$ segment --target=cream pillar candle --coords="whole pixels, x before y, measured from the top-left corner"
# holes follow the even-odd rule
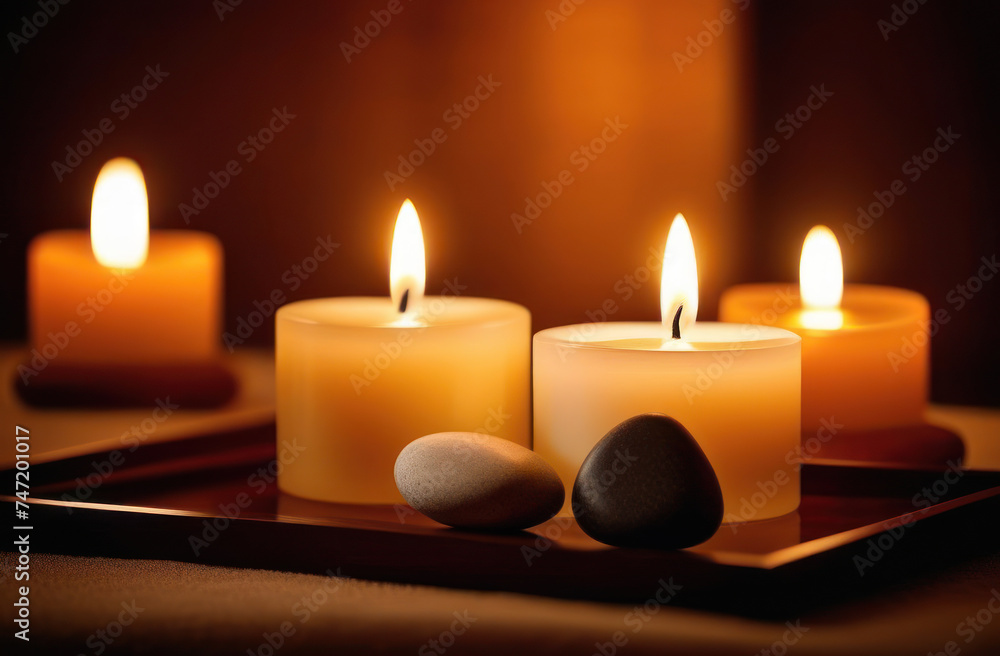
[[[556,468],[570,492],[580,465],[595,443],[612,427],[631,416],[652,411],[667,414],[682,423],[699,443],[714,468],[723,491],[725,522],[759,520],[783,515],[797,509],[800,497],[796,447],[799,443],[800,401],[800,339],[795,334],[776,328],[749,325],[694,322],[697,305],[697,279],[693,247],[684,219],[678,215],[668,237],[661,286],[664,322],[600,323],[565,326],[541,331],[534,336],[534,439],[536,451]]]
[[[303,448],[302,454],[282,464],[278,486],[285,492],[316,500],[350,503],[402,503],[393,478],[394,460],[405,445],[423,435],[446,431],[473,431],[489,433],[529,447],[530,314],[524,307],[505,301],[449,295],[423,298],[423,252],[416,212],[408,200],[401,209],[395,233],[391,268],[392,298],[347,297],[309,300],[289,304],[278,310],[276,323],[277,399],[278,445],[295,442]]]

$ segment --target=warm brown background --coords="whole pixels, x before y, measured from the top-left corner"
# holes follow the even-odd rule
[[[947,299],[948,292],[977,272],[979,259],[998,252],[996,87],[999,9],[985,2],[929,2],[885,41],[876,23],[892,13],[891,2],[754,2],[746,13],[731,1],[588,0],[553,31],[545,15],[559,1],[445,2],[403,0],[404,10],[349,64],[338,46],[387,2],[241,3],[220,22],[211,2],[128,2],[124,0],[66,5],[16,54],[3,42],[5,169],[0,189],[4,212],[0,242],[3,316],[0,338],[25,336],[24,257],[29,238],[46,229],[87,226],[92,183],[103,161],[115,155],[133,156],[146,170],[154,228],[185,228],[177,207],[233,157],[241,140],[265,125],[273,107],[285,107],[297,117],[189,226],[219,235],[226,247],[227,329],[277,287],[294,299],[327,295],[386,294],[389,240],[394,214],[404,196],[413,197],[425,225],[431,293],[447,278],[458,277],[470,294],[510,298],[531,308],[536,329],[583,320],[610,298],[620,307],[613,319],[656,319],[658,290],[655,280],[625,302],[614,283],[644,264],[649,248],[661,246],[671,215],[684,210],[692,225],[702,279],[701,317],[714,318],[719,292],[735,282],[795,279],[801,238],[814,222],[827,221],[845,241],[844,224],[898,177],[903,162],[932,143],[937,128],[951,126],[963,137],[854,244],[844,243],[848,281],[909,286],[953,317],[933,339],[933,399],[955,403],[1000,405],[1000,347],[996,342],[1000,281],[991,282],[959,312]],[[619,116],[630,127],[533,223],[518,234],[509,217],[570,163],[570,153],[599,134],[605,118]],[[726,203],[714,186],[747,149],[777,135],[782,148]],[[107,115],[117,129],[60,184],[50,163]],[[409,179],[390,192],[382,173],[438,126],[449,138]],[[289,291],[281,274],[311,252],[314,238],[328,234],[343,246],[295,292]],[[726,7],[738,18],[682,73],[671,57]],[[775,132],[775,122],[822,84],[835,95],[788,142]],[[108,106],[156,63],[171,76],[123,121]],[[492,74],[502,85],[457,131],[441,115],[475,89],[477,76]],[[0,23],[5,35],[38,8],[34,2],[11,2]],[[274,334],[269,325],[255,332],[251,342],[268,346]]]

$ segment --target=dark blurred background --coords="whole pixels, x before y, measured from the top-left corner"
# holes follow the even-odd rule
[[[660,249],[673,213],[686,213],[698,251],[702,293],[700,318],[713,319],[721,290],[739,282],[796,280],[801,239],[813,223],[827,222],[842,240],[847,281],[911,287],[951,317],[932,339],[934,401],[1000,406],[999,280],[983,281],[959,309],[956,294],[998,251],[997,97],[1000,8],[989,2],[829,2],[573,0],[298,2],[233,1],[166,2],[21,0],[3,3],[3,218],[0,227],[1,339],[20,340],[26,335],[25,254],[29,239],[47,229],[87,227],[93,182],[103,162],[118,154],[135,158],[146,172],[152,227],[207,230],[226,246],[226,328],[230,330],[276,287],[292,300],[321,296],[387,294],[389,240],[397,208],[411,196],[422,218],[428,250],[428,293],[438,293],[446,279],[457,278],[469,295],[500,297],[523,303],[533,312],[535,329],[598,318],[600,307],[614,308],[612,319],[658,319],[658,275],[640,285],[651,249]],[[179,208],[234,158],[242,171],[186,225]],[[61,180],[52,167],[107,117],[115,128]],[[447,138],[409,176],[390,185],[385,176],[438,127]],[[511,219],[565,169],[574,179],[529,225]],[[846,227],[898,178],[907,189],[859,235]],[[718,184],[771,137],[780,147],[743,182],[721,193]],[[342,247],[307,278],[289,274],[327,234]],[[949,128],[960,136],[912,181],[917,164],[904,165]],[[244,142],[284,108],[295,117],[260,150]],[[142,82],[148,66],[168,74],[125,114],[120,96]],[[814,87],[832,94],[798,126],[782,118],[808,101]],[[271,323],[254,332],[250,344],[271,345]],[[602,130],[618,118],[620,134]],[[466,116],[450,108],[466,101]]]

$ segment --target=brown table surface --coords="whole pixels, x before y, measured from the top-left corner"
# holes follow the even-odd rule
[[[96,631],[117,620],[124,604],[141,610],[105,653],[267,654],[263,634],[295,629],[280,653],[350,654],[355,653],[437,654],[429,641],[449,632],[459,614],[469,626],[446,651],[450,654],[594,654],[620,630],[629,642],[616,650],[620,654],[759,654],[781,641],[789,629],[783,621],[757,621],[723,614],[665,606],[650,616],[635,614],[635,606],[561,600],[508,593],[463,591],[259,570],[243,570],[173,562],[35,555],[31,564],[32,653],[98,653]],[[791,624],[806,630],[788,650],[789,654],[937,654],[953,639],[965,654],[1000,654],[1000,617],[983,610],[1000,587],[1000,555],[994,554],[930,575],[919,574],[862,599],[789,618]],[[978,613],[993,620],[978,633],[965,619]],[[4,615],[10,615],[12,586],[9,578],[5,583]],[[13,643],[11,621],[4,621],[3,644]],[[13,554],[2,554],[3,573],[11,574]],[[306,615],[301,599],[315,596],[315,610]]]
[[[84,654],[113,653],[270,654],[265,635],[286,630],[280,653],[351,654],[355,653],[638,654],[916,654],[1000,654],[1000,595],[1000,553],[986,554],[940,569],[933,554],[927,554],[927,569],[875,586],[860,597],[765,621],[714,612],[654,604],[648,615],[634,604],[595,603],[500,592],[484,592],[370,582],[362,580],[150,560],[114,559],[33,553],[31,563],[31,641],[27,653]],[[1000,412],[993,409],[932,408],[929,419],[958,430],[966,439],[970,466],[1000,469]],[[26,646],[13,638],[14,553],[0,555],[0,580],[3,591],[3,654]],[[134,622],[117,631],[124,604],[139,609]],[[100,640],[99,630],[117,636],[109,646]],[[301,601],[314,598],[313,611]],[[791,632],[789,625],[799,627],[800,635]]]

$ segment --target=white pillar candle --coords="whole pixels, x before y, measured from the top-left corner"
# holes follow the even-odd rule
[[[684,218],[678,215],[672,226],[665,253],[661,294],[664,322],[583,324],[542,330],[534,336],[534,439],[536,451],[556,468],[569,493],[583,459],[602,436],[619,422],[640,413],[659,412],[677,419],[692,433],[715,470],[723,492],[726,522],[767,519],[795,511],[800,499],[797,459],[800,434],[800,337],[778,328],[742,324],[694,323],[697,301],[697,276],[693,248]]]

